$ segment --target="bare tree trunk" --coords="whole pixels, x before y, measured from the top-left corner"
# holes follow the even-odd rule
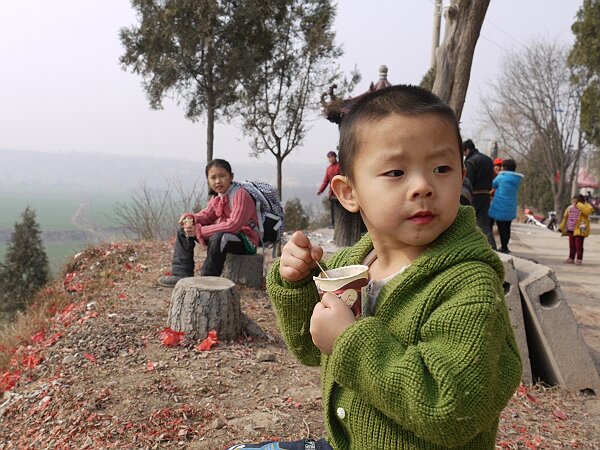
[[[213,159],[214,137],[215,111],[215,104],[214,99],[212,93],[207,94],[207,106],[206,110],[207,120],[207,163]]]
[[[335,218],[334,241],[335,245],[341,247],[351,246],[357,242],[360,238],[361,231],[363,227],[362,217],[361,217],[360,213],[352,213],[348,211],[340,205],[337,209],[338,213]]]
[[[460,120],[469,82],[472,61],[476,45],[490,0],[453,0],[445,13],[446,21],[444,41],[436,53],[437,65],[433,92],[452,107],[458,119]]]
[[[282,199],[283,201],[282,188],[282,172],[283,158],[280,156],[276,155],[277,169],[277,189],[281,200]]]

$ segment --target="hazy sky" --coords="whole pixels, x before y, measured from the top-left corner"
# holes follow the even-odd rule
[[[0,165],[2,149],[60,152],[92,152],[159,157],[172,157],[204,162],[206,153],[205,121],[193,123],[185,119],[183,107],[167,101],[163,111],[154,111],[149,108],[139,77],[121,69],[118,59],[123,52],[118,36],[119,28],[136,24],[136,18],[128,0],[0,0]],[[419,83],[430,64],[434,0],[339,0],[336,21],[337,41],[346,52],[339,62],[343,71],[349,72],[356,64],[364,79],[353,94],[361,94],[378,76],[378,68],[382,63],[389,67],[389,80],[393,83]],[[537,37],[572,45],[573,37],[570,28],[582,0],[491,0],[475,54],[468,94],[462,118],[463,137],[478,137],[479,95],[498,72],[503,55],[521,47]],[[303,147],[294,151],[292,160],[322,159],[326,165],[325,153],[337,145],[337,127],[316,115]],[[215,132],[215,157],[246,158],[249,150],[247,141],[234,126],[218,125]],[[490,144],[482,138],[478,146],[484,149]],[[274,159],[270,154],[261,158],[271,164]]]

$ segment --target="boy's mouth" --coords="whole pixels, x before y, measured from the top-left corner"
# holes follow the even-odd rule
[[[421,224],[426,224],[430,223],[433,219],[434,218],[434,214],[429,211],[425,210],[423,211],[419,211],[407,219],[414,223]]]

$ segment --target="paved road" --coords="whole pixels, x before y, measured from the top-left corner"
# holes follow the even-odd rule
[[[521,223],[513,222],[511,241],[509,245],[513,256],[534,260],[553,269],[559,281],[562,290],[577,320],[582,334],[585,341],[590,348],[590,352],[600,371],[600,234],[593,234],[584,240],[584,254],[582,266],[562,263],[568,256],[568,238],[549,230]],[[600,231],[600,225],[592,223],[592,233]]]

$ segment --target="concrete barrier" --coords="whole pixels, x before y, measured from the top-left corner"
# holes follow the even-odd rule
[[[541,380],[550,385],[559,385],[567,389],[577,391],[588,389],[600,394],[600,378],[590,354],[580,332],[574,316],[566,300],[553,270],[547,267],[514,256],[513,261],[517,274],[523,307],[523,316],[526,330],[532,374],[535,381]]]
[[[524,320],[521,297],[517,272],[515,268],[512,256],[498,252],[498,255],[502,261],[504,267],[505,275],[503,284],[506,303],[509,312],[509,316],[523,364],[521,380],[525,384],[532,384],[533,381],[526,330]]]

